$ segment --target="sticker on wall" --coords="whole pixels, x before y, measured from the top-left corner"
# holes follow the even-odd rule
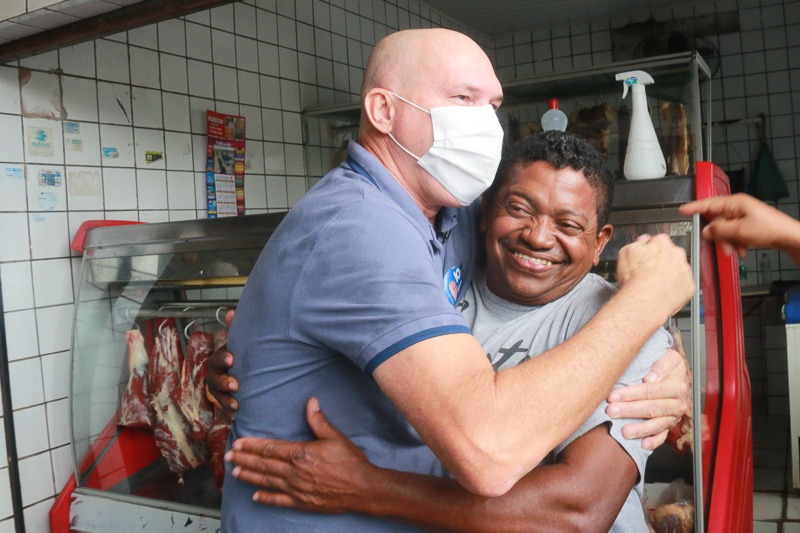
[[[155,151],[146,151],[145,154],[145,159],[147,164],[152,163],[162,159],[163,157],[163,152]]]
[[[79,152],[83,151],[82,139],[70,138],[65,138],[65,149],[68,151]]]
[[[24,179],[24,171],[23,167],[5,167],[5,177],[12,179]]]
[[[56,193],[51,191],[40,191],[37,198],[37,203],[40,209],[47,211],[51,211],[56,207],[58,200]]]
[[[102,183],[100,173],[95,171],[76,171],[68,173],[68,184],[69,194],[73,196],[102,196]]]
[[[40,170],[38,173],[38,183],[40,187],[60,187],[62,184],[62,176],[60,172],[55,170]]]
[[[103,156],[105,159],[114,159],[119,158],[119,153],[117,148],[113,147],[104,147],[102,148]]]
[[[68,135],[80,135],[80,123],[76,122],[64,122],[64,133]]]
[[[54,157],[53,140],[52,142],[53,132],[52,128],[27,126],[28,155],[34,157]]]

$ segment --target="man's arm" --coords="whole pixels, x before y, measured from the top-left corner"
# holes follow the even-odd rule
[[[520,479],[537,465],[547,453],[572,434],[606,396],[648,338],[691,297],[694,287],[684,250],[673,245],[666,235],[646,236],[620,251],[617,277],[623,287],[580,331],[563,344],[527,362],[495,374],[477,341],[471,335],[457,334],[432,338],[407,347],[377,367],[374,376],[381,388],[407,418],[454,477],[468,490],[484,496],[495,497],[505,494]],[[578,391],[564,396],[565,390]]]
[[[616,518],[637,478],[638,472],[635,463],[627,453],[609,434],[607,424],[601,424],[570,443],[559,455],[557,464],[538,467],[524,477],[506,495],[496,498],[485,498],[471,493],[452,480],[379,468],[369,463],[363,453],[324,418],[315,399],[311,399],[307,412],[309,423],[320,440],[303,444],[243,438],[228,456],[235,463],[234,476],[271,491],[258,490],[254,498],[262,503],[314,512],[357,512],[439,531],[468,532],[527,532],[533,530],[540,532],[607,532]]]
[[[702,214],[709,220],[709,224],[703,229],[703,236],[708,239],[715,240],[729,256],[735,251],[744,257],[749,247],[766,248],[783,250],[800,266],[800,222],[787,215],[748,195],[741,193],[725,197],[716,197],[689,203],[680,207],[681,213],[685,215]]]
[[[399,352],[380,365],[374,373],[375,379],[458,481],[469,490],[485,496],[503,495],[551,450],[575,431],[605,397],[646,340],[691,297],[694,287],[684,251],[673,245],[666,235],[651,237],[645,236],[620,251],[617,277],[623,287],[586,326],[564,344],[530,361],[495,374],[477,341],[470,335],[448,335],[425,340]],[[580,394],[563,395],[564,390],[578,390]]]

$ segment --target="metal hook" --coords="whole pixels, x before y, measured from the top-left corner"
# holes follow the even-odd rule
[[[184,336],[188,339],[190,338],[190,334],[188,333],[189,329],[195,323],[197,319],[196,318],[187,324],[187,325],[184,329]],[[190,306],[191,307],[186,307],[183,311],[185,312],[189,310],[195,308]]]
[[[130,315],[131,308],[124,308],[122,311],[123,318],[129,322],[131,322],[136,331],[141,331],[139,326],[135,319],[132,319]]]
[[[162,319],[162,321],[158,328],[158,332],[159,336],[161,336],[163,335],[162,330],[166,323],[167,319]]]
[[[226,314],[229,309],[230,308],[222,306],[216,309],[215,316],[216,321],[222,325],[222,326],[227,327],[227,325],[225,321],[220,319],[219,315],[221,310],[225,310]]]

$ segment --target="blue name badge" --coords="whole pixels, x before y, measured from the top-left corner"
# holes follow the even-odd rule
[[[445,295],[450,303],[455,306],[458,293],[462,283],[462,272],[461,268],[456,266],[448,270],[445,275],[443,281],[443,287]]]

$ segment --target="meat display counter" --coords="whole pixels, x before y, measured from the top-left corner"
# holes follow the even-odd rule
[[[687,252],[697,284],[694,299],[670,320],[670,328],[679,330],[693,375],[693,423],[688,437],[679,440],[679,432],[672,432],[667,445],[659,447],[649,459],[645,475],[646,502],[651,509],[659,503],[674,503],[676,498],[672,495],[672,501],[659,502],[659,496],[678,486],[682,493],[676,515],[694,513],[694,531],[719,533],[752,530],[753,518],[752,422],[749,378],[745,362],[740,291],[736,256],[726,257],[720,248],[699,236],[705,221],[697,215],[690,219],[679,214],[678,206],[691,200],[729,194],[729,182],[722,170],[711,162],[696,162],[697,175],[646,180],[617,182],[609,221],[614,227],[614,234],[605,249],[595,272],[613,281],[617,255],[621,248],[643,234],[666,233]],[[687,531],[687,529],[665,529],[665,531]]]
[[[51,531],[120,532],[124,531],[187,532],[219,530],[220,474],[228,427],[204,396],[198,361],[210,353],[215,333],[224,330],[225,313],[236,306],[241,290],[265,243],[283,218],[284,212],[243,217],[93,228],[79,244],[84,253],[79,291],[76,299],[71,354],[71,439],[76,471],[51,509]],[[192,422],[184,432],[174,418],[184,416]]]

